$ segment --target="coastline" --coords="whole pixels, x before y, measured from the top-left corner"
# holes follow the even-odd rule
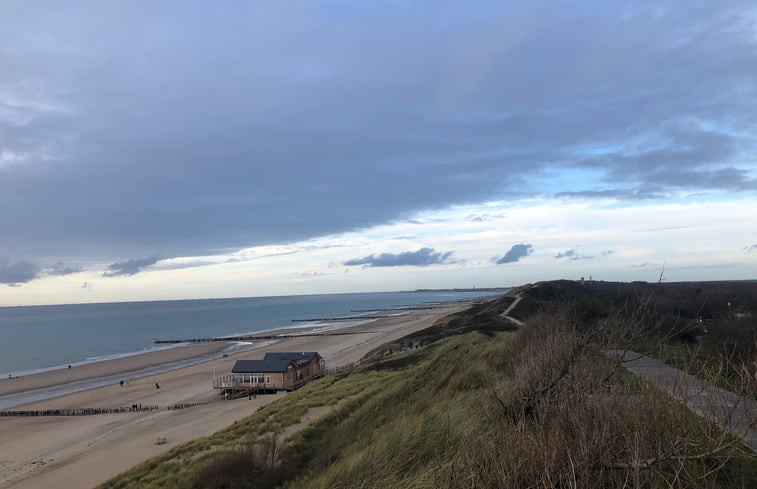
[[[105,369],[117,375],[127,367],[143,367],[146,360],[158,365],[170,355],[185,357],[210,352],[212,359],[173,370],[137,379],[122,387],[117,383],[26,404],[13,409],[54,409],[128,406],[135,403],[162,407],[155,412],[89,416],[0,418],[0,438],[13,441],[0,445],[0,488],[19,488],[51,489],[63,486],[92,487],[146,459],[165,452],[177,444],[214,433],[286,394],[259,396],[253,400],[244,398],[231,401],[219,401],[212,388],[213,375],[228,373],[237,359],[259,359],[268,351],[317,351],[323,355],[329,367],[339,367],[356,362],[372,349],[429,326],[438,318],[465,308],[465,303],[431,310],[417,311],[343,328],[354,334],[323,336],[289,336],[273,344],[223,356],[221,352],[227,343],[191,345],[90,364],[84,376],[102,377]],[[173,403],[208,403],[181,410],[167,410]],[[36,382],[51,383],[53,379],[13,379],[32,385]],[[167,435],[169,444],[154,445],[156,435]],[[68,369],[55,372],[65,380]],[[293,332],[302,332],[302,328],[288,328]]]
[[[174,346],[184,338],[212,338],[222,340],[240,336],[264,334],[290,327],[310,327],[314,324],[302,324],[308,318],[340,318],[354,316],[356,312],[385,313],[385,308],[453,301],[464,299],[476,300],[491,294],[382,292],[328,294],[186,300],[161,300],[142,302],[124,302],[0,308],[0,327],[6,347],[0,357],[0,381],[10,375],[23,377],[52,370],[139,354]],[[170,340],[171,344],[157,344],[156,340]]]
[[[57,386],[141,370],[148,368],[196,358],[220,352],[232,343],[213,343],[184,345],[94,362],[73,366],[69,369],[64,367],[16,377],[0,379],[0,397],[32,390]]]
[[[49,399],[105,385],[101,380],[117,383],[121,380],[127,381],[189,366],[195,363],[210,361],[216,356],[222,356],[223,353],[234,354],[261,348],[282,340],[300,337],[309,333],[329,333],[343,329],[348,330],[355,327],[372,323],[377,320],[363,320],[344,322],[326,322],[277,328],[256,332],[251,334],[274,334],[282,336],[279,340],[257,341],[243,346],[237,341],[220,341],[177,344],[169,347],[123,355],[112,358],[76,364],[69,368],[62,366],[9,377],[0,377],[0,410],[7,409],[39,400]],[[27,393],[39,390],[39,399],[27,402],[3,402],[13,395]],[[45,395],[44,389],[51,389],[50,395]],[[93,381],[91,385],[87,385],[87,381]]]

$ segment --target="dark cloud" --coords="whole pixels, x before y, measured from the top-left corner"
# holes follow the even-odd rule
[[[517,244],[512,246],[510,250],[503,256],[499,258],[494,258],[493,261],[497,264],[503,264],[516,262],[532,253],[534,247],[530,244]]]
[[[34,280],[38,276],[40,269],[38,266],[28,260],[12,261],[6,258],[7,259],[0,259],[0,283],[13,286]]]
[[[45,274],[53,276],[62,276],[81,272],[84,269],[80,267],[67,266],[64,263],[58,262],[48,269],[45,270]]]
[[[753,245],[745,247],[745,250],[749,252],[756,251],[757,251],[757,244],[753,244]]]
[[[594,256],[581,254],[577,249],[571,249],[564,252],[557,253],[555,256],[555,259],[559,259],[566,258],[572,261],[590,259],[594,258]]]
[[[743,102],[757,99],[757,50],[749,15],[751,1],[652,4],[589,2],[559,8],[547,2],[482,2],[460,11],[459,3],[443,0],[425,5],[390,0],[379,5],[251,3],[216,5],[171,1],[145,7],[138,3],[109,4],[95,10],[81,2],[41,9],[33,2],[4,2],[0,23],[0,215],[4,254],[50,260],[63,248],[75,255],[111,261],[120,256],[145,256],[157,249],[173,256],[196,256],[254,245],[289,242],[400,220],[418,211],[452,205],[547,195],[631,200],[663,198],[680,191],[754,193],[757,188],[754,171],[756,105]],[[544,183],[550,173],[559,175],[559,189]]]
[[[395,254],[387,253],[383,253],[379,255],[370,255],[362,258],[352,259],[343,263],[347,266],[355,266],[362,265],[372,267],[418,266],[422,267],[434,265],[453,263],[452,258],[453,252],[438,253],[432,248],[425,247],[415,251],[411,251]]]
[[[41,277],[52,276],[62,276],[77,273],[84,270],[80,267],[65,266],[61,261],[49,267],[44,268],[29,260],[12,261],[7,259],[0,259],[0,283],[4,283],[10,285],[16,285],[28,282]]]
[[[154,255],[149,257],[136,259],[132,259],[122,262],[113,263],[108,267],[108,271],[102,275],[106,277],[125,276],[129,276],[137,274],[145,268],[156,263],[164,258],[158,255]]]

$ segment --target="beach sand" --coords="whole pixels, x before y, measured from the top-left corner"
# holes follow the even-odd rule
[[[0,378],[0,396],[19,392],[108,376],[178,361],[190,359],[218,352],[227,347],[229,343],[219,343],[213,342],[165,349],[99,362],[75,366],[70,369],[61,369],[13,378]]]
[[[212,388],[213,374],[228,375],[236,359],[260,359],[267,351],[318,351],[325,359],[328,367],[337,367],[356,362],[373,348],[429,326],[440,317],[467,307],[458,305],[440,309],[417,311],[344,329],[358,334],[287,338],[272,345],[222,358],[219,352],[214,360],[147,377],[130,380],[123,387],[119,383],[12,408],[17,409],[48,409],[88,407],[118,407],[136,404],[159,406],[164,409],[153,412],[71,417],[0,418],[0,488],[43,489],[65,487],[86,488],[93,487],[144,460],[167,451],[178,444],[211,434],[251,414],[260,407],[286,394],[262,395],[253,400],[244,398],[231,401],[218,401]],[[202,344],[159,351],[14,379],[5,379],[0,385],[0,394],[69,382],[75,374],[79,380],[115,374],[221,351],[225,344]],[[170,404],[215,401],[182,410],[164,410]],[[154,444],[158,435],[165,435],[170,442],[162,446]]]

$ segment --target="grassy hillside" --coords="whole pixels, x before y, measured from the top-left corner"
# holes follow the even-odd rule
[[[714,426],[694,416],[671,399],[637,380],[602,355],[597,344],[584,332],[585,320],[575,306],[533,310],[526,326],[517,332],[497,315],[513,300],[509,296],[444,319],[429,329],[374,351],[359,367],[316,381],[223,431],[176,448],[129,471],[101,486],[105,488],[230,488],[481,487],[725,487],[757,487],[757,472],[752,458]],[[277,435],[316,406],[333,406],[330,412],[285,441]]]

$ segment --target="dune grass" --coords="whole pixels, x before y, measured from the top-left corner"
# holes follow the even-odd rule
[[[335,412],[298,434],[283,455],[300,475],[286,487],[431,487],[442,487],[450,478],[456,479],[457,452],[464,439],[481,430],[488,418],[480,412],[487,403],[482,401],[493,376],[505,372],[507,364],[505,357],[506,334],[493,338],[474,332],[433,344],[421,350],[396,354],[369,367],[383,371],[390,365],[399,365],[398,358],[411,358],[419,361],[405,362],[392,381],[365,398],[359,406]]]
[[[350,375],[346,372],[328,376],[313,382],[273,403],[266,405],[252,415],[210,436],[200,438],[176,447],[166,453],[140,464],[99,486],[103,489],[120,489],[191,488],[200,468],[219,455],[233,450],[238,447],[257,443],[264,435],[280,432],[287,427],[297,423],[311,408],[334,405],[346,399],[359,400],[361,396],[366,396],[393,376],[391,371],[375,371],[357,375]]]

